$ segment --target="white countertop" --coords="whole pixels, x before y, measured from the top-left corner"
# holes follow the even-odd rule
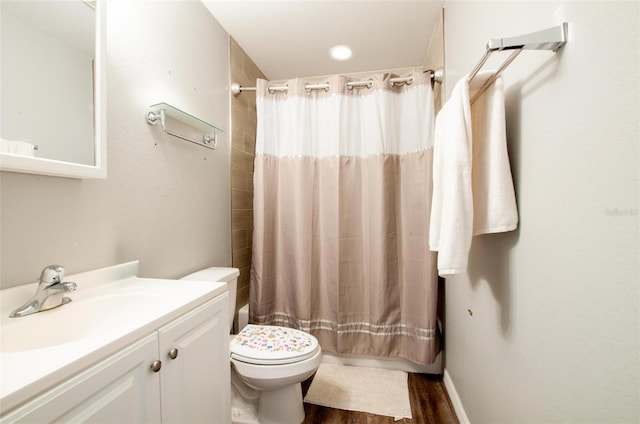
[[[128,263],[65,277],[63,281],[75,281],[78,286],[77,291],[66,294],[74,300],[61,307],[18,318],[9,318],[10,313],[29,299],[36,291],[36,283],[16,287],[0,291],[0,414],[4,414],[34,396],[54,386],[170,322],[192,309],[226,292],[228,287],[225,283],[137,278],[138,261]]]

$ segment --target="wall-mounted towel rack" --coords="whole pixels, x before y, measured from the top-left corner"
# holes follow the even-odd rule
[[[209,149],[216,149],[217,145],[217,137],[218,133],[223,133],[224,131],[207,122],[200,119],[177,108],[166,103],[158,103],[150,106],[151,110],[147,112],[146,119],[148,124],[153,125],[160,123],[163,131],[168,134],[181,139]],[[167,116],[181,122],[203,132],[202,142],[190,138],[166,129],[165,116]]]
[[[485,91],[523,50],[545,50],[555,52],[567,43],[567,39],[568,27],[568,23],[564,21],[561,25],[532,33],[514,37],[495,39],[490,39],[487,43],[485,53],[470,73],[468,79],[469,82],[476,76],[491,54],[497,51],[509,50],[513,51],[481,88],[471,99],[471,104]]]

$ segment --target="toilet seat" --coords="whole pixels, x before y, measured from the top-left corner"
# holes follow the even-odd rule
[[[316,355],[320,348],[317,339],[312,335],[296,329],[278,326],[249,324],[237,335],[233,339],[230,343],[231,358],[246,363],[260,365],[283,365],[303,361]]]

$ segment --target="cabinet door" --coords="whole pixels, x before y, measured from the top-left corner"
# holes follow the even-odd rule
[[[164,363],[161,372],[162,419],[164,423],[230,423],[230,371],[229,348],[228,293],[226,293],[190,312],[159,330],[160,360]],[[178,355],[173,359],[172,349]]]
[[[160,414],[160,383],[159,374],[151,371],[150,366],[157,357],[158,335],[154,333],[45,393],[2,418],[1,423],[159,423],[161,419]]]

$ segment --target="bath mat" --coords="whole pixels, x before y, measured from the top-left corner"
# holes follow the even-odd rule
[[[397,420],[404,418],[412,419],[407,381],[408,377],[406,372],[380,369],[330,364],[322,363],[319,368],[305,397],[304,401],[310,403],[333,408],[354,411],[366,412],[378,415],[390,416]]]

